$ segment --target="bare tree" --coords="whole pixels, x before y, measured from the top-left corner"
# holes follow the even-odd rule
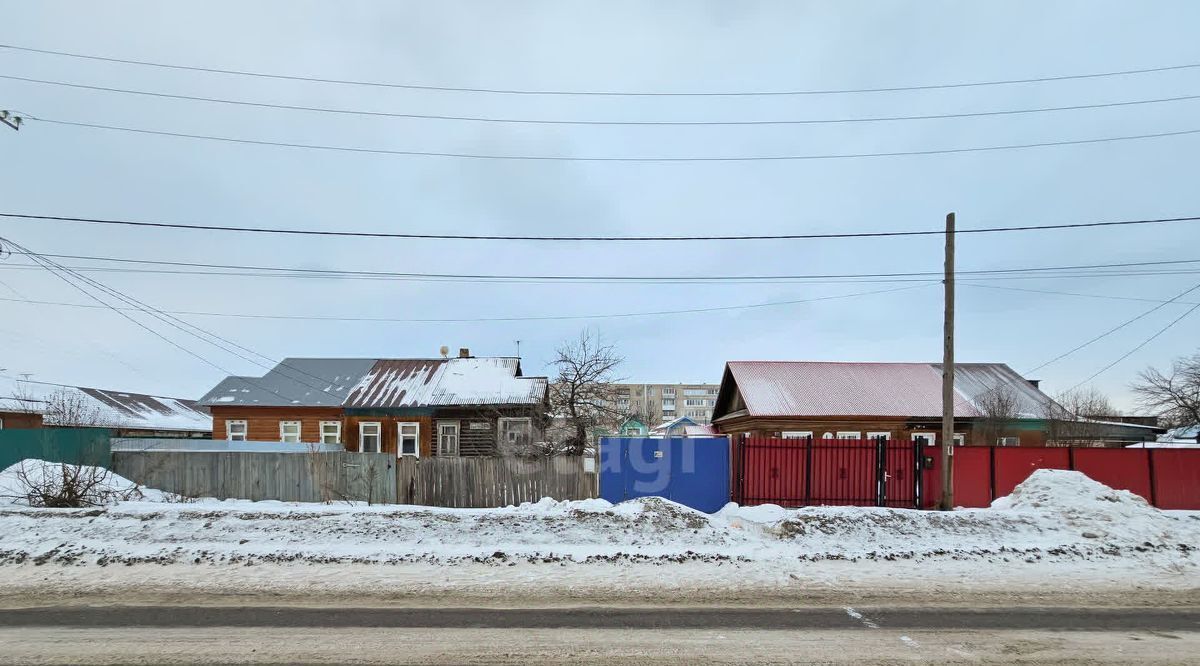
[[[1165,425],[1175,427],[1200,424],[1200,352],[1189,357],[1180,357],[1173,362],[1169,373],[1164,373],[1155,368],[1148,368],[1139,373],[1139,379],[1131,385],[1131,389],[1139,399],[1139,404],[1148,410],[1161,416]]]
[[[115,483],[114,474],[102,467],[49,462],[38,460],[21,461],[16,470],[16,495],[8,497],[19,500],[33,507],[58,508],[77,508],[101,506],[116,502],[142,499],[143,495],[136,484],[124,485]]]
[[[1105,395],[1093,386],[1059,393],[1044,406],[1043,417],[1047,424],[1047,441],[1052,445],[1062,446],[1081,445],[1092,445],[1104,435],[1104,426],[1095,422],[1118,413]]]
[[[1006,436],[1012,429],[1020,415],[1019,408],[1019,397],[1011,387],[1000,385],[990,389],[975,397],[974,401],[981,414],[979,429],[983,436],[984,442],[990,445],[997,444],[999,439]]]
[[[564,343],[558,347],[553,364],[557,369],[556,378],[551,387],[551,413],[561,421],[563,433],[554,444],[557,451],[573,455],[583,455],[589,444],[591,434],[599,428],[614,429],[626,415],[617,405],[614,383],[620,380],[615,374],[623,359],[612,345],[606,344],[597,336],[586,330],[575,340]]]
[[[102,427],[114,425],[109,417],[98,404],[79,391],[63,388],[50,393],[46,398],[44,405],[45,412],[44,416],[46,424],[64,427]]]

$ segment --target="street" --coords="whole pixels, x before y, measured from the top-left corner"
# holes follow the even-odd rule
[[[1200,609],[1039,607],[1035,608],[776,607],[770,608],[671,607],[497,608],[332,608],[295,605],[274,607],[168,606],[66,606],[0,609],[0,663],[540,663],[574,662],[611,663],[890,663],[916,661],[927,663],[1191,663],[1200,652]]]

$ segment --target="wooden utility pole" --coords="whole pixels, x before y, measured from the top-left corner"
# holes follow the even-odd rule
[[[954,506],[953,489],[953,470],[952,466],[954,446],[954,291],[955,213],[951,212],[946,215],[944,278],[944,344],[942,390],[942,441],[941,470],[942,494],[940,506],[941,510],[952,510]]]

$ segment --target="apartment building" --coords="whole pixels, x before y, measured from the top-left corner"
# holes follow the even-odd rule
[[[639,416],[645,419],[647,424],[652,427],[662,422],[685,416],[700,424],[709,424],[711,420],[719,388],[719,384],[636,384],[624,383],[615,385],[616,401],[616,408],[626,414]]]

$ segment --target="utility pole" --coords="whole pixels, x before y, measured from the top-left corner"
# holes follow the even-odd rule
[[[0,122],[14,130],[18,131],[23,121],[22,117],[7,110],[0,110]]]
[[[942,390],[942,444],[941,467],[942,494],[940,508],[948,511],[954,508],[953,485],[954,417],[954,291],[955,213],[951,212],[946,215],[944,281],[944,344]]]

